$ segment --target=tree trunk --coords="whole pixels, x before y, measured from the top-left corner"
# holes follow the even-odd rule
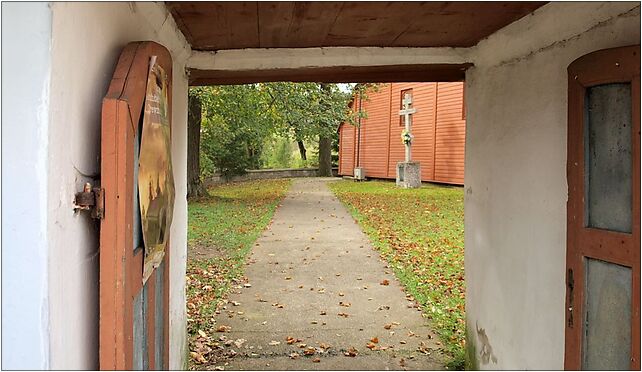
[[[332,159],[331,157],[332,141],[330,136],[326,134],[322,134],[319,138],[319,146],[318,150],[319,156],[319,176],[324,177],[332,177]],[[320,88],[326,93],[328,93],[330,89],[329,85],[324,83],[320,83]]]
[[[200,140],[201,118],[201,103],[199,97],[194,95],[189,95],[188,102],[188,145],[187,168],[187,197],[192,198],[206,196],[207,192],[201,181],[200,172]]]
[[[305,145],[304,144],[302,140],[298,140],[297,142],[300,154],[302,160],[307,160],[306,151]]]
[[[332,177],[331,151],[331,138],[326,136],[320,136],[319,141],[319,176],[324,177]]]

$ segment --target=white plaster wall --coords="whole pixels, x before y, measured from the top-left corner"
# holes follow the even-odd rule
[[[467,117],[465,191],[465,223],[468,344],[474,344],[479,369],[562,369],[564,357],[564,321],[567,187],[566,177],[567,111],[567,66],[576,58],[596,50],[640,43],[640,20],[639,3],[550,3],[480,42],[472,51],[475,67],[466,72]],[[494,354],[484,363],[480,354],[484,346],[482,329]]]
[[[47,222],[47,134],[49,122],[49,92],[51,25],[51,10],[47,3],[2,3],[2,95],[3,99],[2,122],[2,287],[2,369],[49,369],[49,349],[47,276],[48,243],[46,238]]]
[[[53,25],[51,91],[51,115],[49,137],[48,237],[50,256],[49,264],[50,330],[51,369],[94,369],[98,367],[98,224],[83,214],[75,215],[72,210],[73,195],[85,183],[99,177],[100,135],[101,104],[122,48],[130,41],[152,40],[164,45],[171,51],[174,63],[173,74],[173,162],[177,196],[171,235],[170,368],[181,369],[185,355],[186,325],[184,290],[187,220],[186,187],[187,79],[185,73],[185,62],[191,51],[163,3],[93,2],[56,2],[51,5],[53,12]]]

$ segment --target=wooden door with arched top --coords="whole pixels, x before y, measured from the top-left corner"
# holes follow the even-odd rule
[[[567,167],[568,189],[567,220],[567,276],[565,338],[565,369],[611,369],[640,369],[640,45],[596,51],[576,60],[568,67],[568,150]]]
[[[144,245],[143,232],[145,220],[141,215],[138,181],[141,159],[141,139],[145,115],[146,101],[149,101],[148,80],[153,65],[163,72],[162,85],[165,90],[162,107],[165,117],[171,118],[171,99],[172,59],[166,48],[154,42],[134,42],[127,45],[121,54],[102,106],[101,153],[101,185],[104,197],[104,218],[101,222],[100,241],[100,300],[99,361],[101,369],[168,369],[169,351],[169,244],[164,245],[165,255],[144,276],[143,271],[150,248]],[[170,125],[168,120],[165,124],[168,133]],[[156,197],[158,185],[154,191]]]

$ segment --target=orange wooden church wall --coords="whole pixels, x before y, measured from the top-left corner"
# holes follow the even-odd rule
[[[361,120],[360,141],[358,137],[359,128],[346,123],[342,124],[339,129],[339,175],[352,175],[354,166],[364,167],[367,178],[396,178],[395,170],[397,162],[404,160],[404,148],[400,135],[405,126],[397,113],[401,107],[402,92],[411,88],[414,106],[418,110],[413,116],[412,130],[414,137],[412,148],[413,160],[421,162],[422,181],[456,184],[462,185],[464,181],[464,169],[465,125],[463,102],[463,82],[445,83],[397,83],[379,84],[378,90],[369,92],[361,104],[368,117]],[[354,111],[359,108],[359,98],[352,103]]]

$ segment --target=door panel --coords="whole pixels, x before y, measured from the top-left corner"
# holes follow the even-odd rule
[[[598,51],[580,58],[569,65],[568,140],[567,178],[568,182],[567,226],[567,268],[565,369],[640,369],[640,88],[640,46],[633,46]]]
[[[587,226],[607,230],[630,233],[631,229],[632,158],[631,153],[631,83],[615,83],[598,85],[586,89],[586,131],[585,143],[586,201],[586,218]]]
[[[161,264],[143,285],[143,264],[145,251],[142,237],[137,184],[142,116],[151,56],[156,56],[156,63],[164,69],[171,84],[172,63],[170,53],[162,46],[152,42],[135,42],[127,45],[120,56],[116,69],[103,102],[101,138],[101,184],[104,190],[105,206],[104,218],[101,223],[100,244],[100,310],[99,359],[100,369],[167,369],[169,353],[168,333],[169,317],[169,245],[166,246],[165,256]],[[168,95],[169,116],[171,119],[171,85]]]
[[[626,370],[630,369],[631,343],[631,285],[632,279],[631,268],[595,259],[587,258],[585,262],[586,277],[585,328],[582,353],[583,352],[582,369],[593,370],[603,370],[607,369]]]

